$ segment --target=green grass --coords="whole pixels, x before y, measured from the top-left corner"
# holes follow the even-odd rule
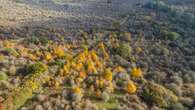
[[[110,98],[108,102],[105,102],[96,96],[92,94],[88,94],[87,97],[90,98],[91,101],[97,105],[99,109],[101,109],[105,108],[107,110],[117,110],[119,103],[124,94],[123,92],[117,91],[113,93],[110,95]]]
[[[97,105],[99,109],[101,109],[105,108],[107,110],[117,110],[117,108],[119,104],[118,102],[104,102],[100,101],[102,102],[96,102],[96,106]]]
[[[62,4],[66,2],[72,2],[76,0],[51,0],[55,3],[58,4]]]

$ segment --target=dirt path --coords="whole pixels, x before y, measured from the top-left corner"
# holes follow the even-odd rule
[[[133,6],[138,0],[137,1],[133,0],[111,0],[111,3],[108,3],[107,0],[0,0],[0,26],[10,26],[14,27],[23,26],[41,26],[52,27],[50,26],[56,27],[75,28],[81,28],[85,27],[86,28],[96,26],[101,28],[102,27],[110,27],[113,22],[121,18],[126,12],[130,11]]]

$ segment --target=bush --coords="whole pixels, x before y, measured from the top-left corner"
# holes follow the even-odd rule
[[[129,42],[132,40],[132,36],[131,33],[127,32],[125,32],[121,34],[120,37],[121,40]]]
[[[49,43],[49,39],[46,37],[40,37],[39,40],[42,45],[45,45]]]
[[[186,108],[180,103],[176,103],[172,105],[171,108],[173,110],[186,110],[188,109],[184,109]]]
[[[178,97],[171,91],[167,89],[162,86],[155,83],[150,82],[148,83],[144,86],[142,95],[145,101],[153,103],[159,106],[160,107],[171,107],[169,106],[173,103],[176,103],[178,101]]]
[[[33,97],[33,92],[39,88],[44,84],[47,79],[47,78],[44,77],[45,74],[44,73],[47,69],[45,65],[39,62],[28,66],[27,68],[31,75],[29,75],[28,79],[26,79],[24,83],[19,87],[16,88],[12,90],[10,95],[12,100],[11,103],[9,100],[5,100],[3,103],[5,110],[11,106],[9,106],[10,104],[9,105],[10,102],[13,106],[13,110],[21,109],[20,108],[21,106],[25,104],[27,100]]]
[[[186,12],[185,14],[184,12],[182,16],[181,16],[183,20],[185,20],[187,22],[193,22],[195,17],[194,18],[194,14],[192,13]]]
[[[162,1],[159,1],[157,2],[153,0],[152,0],[146,4],[145,7],[149,9],[158,9],[160,11],[165,11],[163,12],[171,11],[171,10],[170,6],[169,6]]]
[[[37,63],[30,65],[28,65],[26,69],[27,69],[27,73],[31,73],[29,74],[34,73],[41,73],[45,71],[46,71],[47,68],[46,65],[40,62],[37,62]]]
[[[58,59],[56,59],[53,63],[52,61],[52,65],[64,66],[63,65],[65,64],[64,60]]]
[[[181,35],[179,33],[175,32],[168,32],[167,35],[168,39],[172,40],[176,40],[180,38]]]
[[[49,39],[46,37],[39,37],[33,36],[28,38],[27,37],[26,41],[37,45],[39,44],[46,45],[48,42],[49,44]]]
[[[125,43],[123,43],[119,45],[120,46],[116,48],[116,53],[123,57],[124,58],[129,58],[132,52],[132,48],[127,44]]]
[[[29,98],[33,97],[33,92],[32,94],[33,91],[29,88],[22,88],[17,91],[14,91],[13,100],[14,109],[18,109],[23,105],[24,105]]]
[[[6,54],[15,56],[15,57],[19,56],[19,54],[15,49],[11,48],[5,48],[4,51]]]
[[[103,92],[102,95],[101,99],[105,102],[108,102],[110,98],[109,94],[107,92]]]
[[[34,36],[27,38],[26,41],[31,43],[38,44],[39,44],[39,41],[38,37]]]
[[[2,72],[0,72],[0,81],[3,80],[7,80],[7,78],[8,78],[6,74]]]

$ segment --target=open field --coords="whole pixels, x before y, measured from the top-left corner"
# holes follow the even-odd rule
[[[1,8],[0,17],[0,25],[3,26],[27,26],[25,25],[32,26],[48,26],[46,27],[53,26],[57,27],[76,28],[84,28],[89,28],[94,26],[99,27],[110,27],[114,21],[122,19],[125,14],[133,8],[133,6],[136,2],[133,0],[112,0],[112,3],[107,3],[107,1],[105,0],[87,0],[82,1],[82,0],[77,1],[67,0],[63,1],[63,0],[54,1],[50,0],[1,0],[0,3],[0,10]]]

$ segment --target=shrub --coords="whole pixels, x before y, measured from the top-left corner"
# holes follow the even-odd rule
[[[168,12],[166,11],[171,11],[171,10],[170,6],[169,6],[162,1],[158,0],[160,1],[156,1],[152,0],[146,4],[145,7],[149,9],[158,9],[159,11]]]
[[[49,43],[49,39],[46,37],[40,37],[39,40],[42,45],[45,45]]]
[[[178,33],[176,32],[168,32],[167,35],[168,39],[172,40],[176,40],[180,38],[178,37],[182,36]]]
[[[154,103],[160,107],[165,107],[165,108],[170,106],[172,103],[176,103],[178,101],[178,97],[171,91],[167,89],[162,86],[152,82],[150,82],[146,84],[143,89],[143,93],[142,94],[145,101],[149,102]]]
[[[20,87],[16,88],[13,90],[12,90],[10,95],[12,98],[11,104],[12,102],[13,106],[13,109],[16,110],[20,108],[21,106],[25,104],[28,99],[33,97],[33,92],[42,86],[42,84],[44,84],[47,79],[45,76],[45,74],[43,74],[47,69],[45,65],[39,62],[34,64],[33,64],[28,67],[28,70],[31,74]],[[2,104],[6,106],[3,108],[9,108],[9,104],[7,104],[11,102],[10,101],[6,100]]]
[[[2,72],[0,72],[0,81],[3,80],[7,80],[7,78],[8,78],[6,74]]]
[[[52,61],[52,65],[64,66],[63,65],[65,64],[64,60],[60,59],[56,59],[53,63]]]
[[[132,40],[132,36],[131,33],[127,32],[125,32],[121,34],[120,39],[125,41],[130,42]]]
[[[46,66],[46,65],[40,62],[37,62],[37,63],[30,65],[26,66],[28,67],[26,68],[28,73],[41,73],[45,71],[47,67]]]
[[[49,43],[49,39],[46,37],[39,37],[33,36],[28,38],[27,37],[26,41],[32,43],[37,44],[41,43],[43,45],[47,45],[45,44]]]
[[[34,36],[27,38],[26,41],[31,43],[38,44],[39,44],[39,41],[38,37]]]
[[[132,52],[132,48],[127,44],[125,43],[123,43],[119,45],[120,46],[116,48],[116,53],[123,57],[124,58],[129,58]]]
[[[101,97],[104,102],[108,102],[110,98],[109,93],[105,92],[103,92],[102,95],[102,97]]]
[[[5,48],[4,52],[9,55],[12,55],[16,57],[20,55],[19,54],[15,49],[11,48]]]

